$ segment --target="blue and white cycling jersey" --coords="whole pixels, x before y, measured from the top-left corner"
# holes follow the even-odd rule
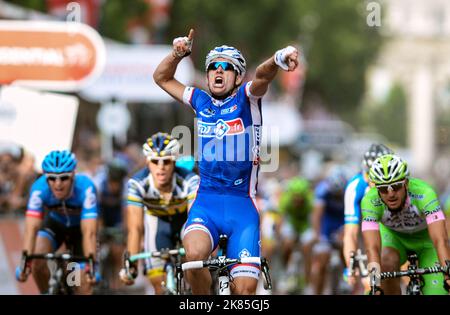
[[[204,192],[229,194],[255,197],[259,164],[259,150],[261,138],[262,115],[261,110],[261,97],[252,96],[249,89],[251,81],[238,88],[237,92],[224,100],[216,100],[206,92],[197,88],[187,87],[184,92],[183,99],[184,103],[191,106],[197,115],[198,151],[199,171],[201,180],[199,189],[199,193]]]
[[[346,187],[344,200],[345,202],[345,214],[344,218],[345,224],[360,224],[361,217],[361,213],[360,204],[365,194],[369,189],[369,184],[365,181],[363,173],[359,173],[352,178],[351,178]]]
[[[35,181],[31,188],[30,195],[27,207],[26,215],[42,219],[47,211],[49,217],[68,227],[79,226],[82,219],[96,219],[98,215],[98,209],[95,185],[90,178],[85,175],[79,174],[75,174],[74,183],[70,197],[64,200],[57,199],[53,194],[47,182],[45,175],[42,176]]]
[[[322,217],[321,224],[321,229],[320,233],[327,239],[331,239],[333,233],[337,231],[343,226],[344,222],[344,202],[341,196],[335,194],[331,191],[329,183],[325,179],[316,186],[315,193],[315,204],[320,204],[324,206],[324,213]]]

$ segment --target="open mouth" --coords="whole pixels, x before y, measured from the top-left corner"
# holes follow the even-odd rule
[[[216,87],[222,87],[224,83],[223,77],[219,76],[217,76],[216,78],[215,76],[214,85]]]

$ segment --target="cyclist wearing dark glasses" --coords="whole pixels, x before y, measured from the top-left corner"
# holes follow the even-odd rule
[[[135,174],[129,179],[128,184],[127,211],[126,210],[128,231],[127,244],[127,250],[130,255],[135,255],[141,251],[141,240],[144,239],[144,252],[151,252],[169,248],[173,249],[181,242],[180,237],[183,225],[186,221],[188,208],[195,196],[198,186],[199,178],[197,174],[185,168],[176,167],[180,147],[179,140],[167,134],[160,132],[147,139],[143,147],[143,152],[147,159],[147,166]],[[165,260],[158,258],[148,258],[145,263],[146,273],[154,288],[157,295],[165,292],[161,284],[165,280],[164,268]],[[137,274],[138,268],[137,264],[127,261],[131,268],[123,268],[120,273],[121,280],[128,285],[133,284]]]
[[[42,163],[43,176],[36,180],[31,189],[27,209],[25,223],[25,232],[23,245],[24,255],[41,254],[56,252],[64,243],[68,251],[69,249],[73,255],[88,257],[92,255],[95,259],[98,209],[95,184],[85,175],[75,173],[77,162],[75,155],[71,152],[66,150],[60,151],[56,150],[49,153],[44,159]],[[45,260],[33,260],[31,264],[26,266],[23,271],[19,266],[16,272],[17,280],[22,282],[27,280],[30,271],[41,293],[47,292],[50,273]],[[92,286],[95,282],[94,278],[88,277],[82,269],[81,286],[74,291],[83,294],[92,294]]]
[[[381,272],[399,270],[401,265],[407,261],[407,253],[411,251],[417,254],[420,267],[432,267],[437,262],[446,267],[446,260],[450,258],[450,251],[445,224],[445,216],[441,208],[437,195],[431,186],[422,180],[410,177],[407,163],[396,155],[387,154],[376,159],[371,166],[368,179],[376,185],[368,191],[361,202],[362,216],[362,232],[368,256],[369,270],[372,263],[381,264]],[[450,281],[448,276],[441,273],[423,275],[424,281],[423,294],[448,294]],[[383,280],[382,286],[385,294],[401,294],[400,279]]]
[[[280,68],[286,71],[294,71],[298,66],[299,51],[291,46],[279,50],[271,57],[257,67],[254,77],[248,82],[244,83],[247,65],[244,57],[238,49],[225,45],[213,48],[206,57],[205,64],[208,91],[186,86],[174,78],[177,67],[181,60],[191,53],[194,32],[191,28],[188,36],[176,38],[173,42],[173,51],[161,61],[153,76],[155,81],[160,87],[177,100],[191,107],[196,114],[197,122],[196,131],[199,141],[197,155],[200,176],[201,180],[196,198],[189,213],[183,237],[187,260],[205,260],[217,246],[221,234],[228,234],[227,256],[231,258],[260,256],[260,236],[259,213],[255,206],[255,198],[260,159],[259,155],[262,123],[261,100]],[[230,272],[234,280],[232,290],[234,294],[255,294],[260,271],[258,265],[234,265]],[[189,270],[185,275],[195,294],[209,294],[212,280],[208,270]]]

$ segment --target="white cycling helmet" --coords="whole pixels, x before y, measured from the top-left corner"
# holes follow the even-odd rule
[[[166,133],[158,132],[147,139],[146,143],[144,143],[143,148],[143,152],[147,159],[162,157],[168,157],[166,156],[172,157],[173,160],[176,160],[178,157],[180,146],[179,141],[175,138]]]
[[[223,58],[230,61],[234,65],[236,66],[236,69],[239,75],[244,76],[246,72],[246,61],[244,57],[239,50],[233,47],[225,45],[221,45],[223,46],[216,47],[207,54],[205,62],[205,66],[206,72],[209,65],[214,59],[219,58]]]

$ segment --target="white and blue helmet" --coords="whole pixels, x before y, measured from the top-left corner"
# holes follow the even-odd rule
[[[205,68],[207,71],[208,66],[214,59],[219,58],[223,58],[230,61],[236,68],[235,68],[239,75],[244,76],[246,72],[246,61],[244,57],[241,52],[232,46],[222,45],[223,46],[216,47],[208,53],[206,57],[205,64]]]

